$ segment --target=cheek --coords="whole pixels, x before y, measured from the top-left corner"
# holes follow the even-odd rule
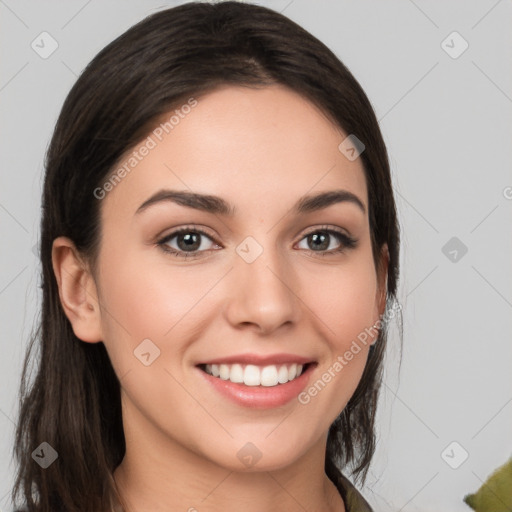
[[[303,286],[303,293],[304,301],[325,325],[326,335],[341,350],[367,328],[373,325],[375,321],[376,277],[372,262],[361,261],[351,265],[335,267],[330,271],[317,272],[311,279],[305,279]]]
[[[201,299],[208,284],[194,269],[177,268],[171,272],[169,266],[162,264],[148,264],[148,261],[136,256],[117,258],[113,252],[105,262],[102,279],[103,301],[118,324],[116,328],[126,327],[133,337],[151,335],[160,338]],[[107,322],[111,324],[113,320],[107,313]]]
[[[346,405],[359,383],[366,364],[370,344],[377,332],[372,326],[375,321],[375,301],[377,282],[372,259],[363,257],[329,269],[325,268],[304,280],[302,298],[314,314],[312,318],[318,319],[317,326],[324,334],[328,349],[317,372],[316,378],[298,399],[303,404],[320,416],[324,410],[327,420],[332,421]]]
[[[134,366],[138,369],[138,363],[134,357],[134,351],[146,339],[151,340],[161,352],[160,364],[171,356],[176,360],[185,351],[189,341],[186,335],[182,334],[184,329],[191,333],[201,320],[196,316],[203,313],[200,302],[219,279],[219,271],[200,271],[198,266],[183,266],[167,264],[164,257],[158,263],[144,256],[143,250],[130,255],[128,251],[119,251],[118,254],[114,250],[105,252],[101,268],[101,302],[103,307],[102,322],[104,341],[114,366],[119,374],[124,373]],[[172,355],[168,350],[172,344]]]

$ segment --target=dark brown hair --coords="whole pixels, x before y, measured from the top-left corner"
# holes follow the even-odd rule
[[[105,47],[86,67],[65,100],[46,155],[40,243],[42,303],[41,320],[33,334],[25,360],[21,385],[21,404],[14,451],[18,462],[18,473],[12,495],[14,501],[21,495],[29,512],[101,512],[110,510],[109,496],[115,493],[112,473],[124,457],[125,445],[121,413],[120,386],[103,344],[84,343],[76,337],[60,303],[58,288],[52,265],[52,241],[59,236],[68,236],[93,270],[100,242],[100,203],[93,192],[104,183],[123,154],[142,140],[160,117],[192,96],[196,98],[226,84],[253,87],[282,84],[311,101],[347,134],[354,134],[366,145],[361,157],[368,190],[371,243],[376,268],[379,272],[380,250],[385,243],[389,248],[387,291],[387,310],[395,305],[399,266],[399,231],[386,148],[372,106],[360,85],[338,58],[320,41],[286,17],[265,7],[231,1],[218,3],[189,3],[158,12],[144,19]],[[374,422],[387,334],[385,323],[376,344],[371,349],[363,376],[352,398],[329,430],[325,467],[329,478],[334,479],[337,470],[351,466],[353,475],[364,480],[375,446]],[[45,440],[59,453],[58,461],[45,470],[35,463],[30,453]],[[31,361],[35,360],[35,376],[31,379]]]

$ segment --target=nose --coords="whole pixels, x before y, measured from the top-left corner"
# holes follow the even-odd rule
[[[265,248],[260,256],[250,263],[237,255],[235,259],[234,270],[230,273],[229,292],[230,299],[226,311],[228,322],[237,329],[244,328],[251,328],[261,334],[269,334],[285,325],[290,325],[299,321],[301,309],[300,292],[300,283],[293,268],[274,250]]]

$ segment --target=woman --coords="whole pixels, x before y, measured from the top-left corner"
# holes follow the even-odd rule
[[[138,23],[102,50],[83,72],[66,99],[47,154],[41,232],[43,311],[37,342],[41,348],[37,376],[28,383],[29,352],[25,364],[16,450],[20,468],[12,498],[21,495],[28,511],[79,511],[240,510],[292,510],[363,511],[372,509],[343,473],[344,467],[363,482],[375,447],[374,422],[386,337],[385,315],[395,306],[398,275],[399,233],[386,149],[370,102],[353,76],[325,45],[281,14],[256,5],[228,2],[213,4],[190,3],[158,12]]]

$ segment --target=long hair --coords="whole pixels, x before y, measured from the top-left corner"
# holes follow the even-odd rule
[[[262,87],[281,83],[315,104],[347,134],[354,134],[366,145],[361,157],[368,189],[370,234],[376,271],[380,271],[379,258],[383,243],[388,245],[387,309],[394,306],[399,270],[399,231],[386,148],[370,101],[352,74],[324,44],[288,18],[266,7],[230,1],[212,4],[192,2],[157,12],[136,24],[99,52],[83,71],[64,102],[46,154],[40,241],[42,303],[41,319],[31,337],[24,364],[20,390],[21,402],[14,449],[18,470],[12,496],[14,503],[20,495],[29,512],[101,512],[110,510],[110,496],[115,493],[112,474],[125,454],[119,382],[103,344],[84,343],[76,337],[61,305],[52,263],[52,241],[59,236],[68,236],[94,270],[100,235],[100,202],[93,192],[110,176],[121,156],[143,139],[159,118],[192,96],[197,98],[224,85]],[[353,396],[328,431],[325,471],[332,480],[336,472],[351,465],[354,477],[364,479],[375,448],[374,422],[387,336],[385,324],[375,345],[371,348],[361,380]],[[58,453],[58,461],[44,469],[32,459],[31,453],[44,441]]]

